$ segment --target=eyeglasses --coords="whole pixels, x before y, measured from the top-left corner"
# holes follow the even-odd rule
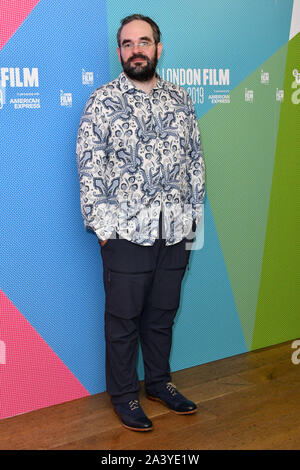
[[[128,42],[120,46],[125,50],[132,50],[135,46],[135,45],[140,49],[144,49],[144,50],[149,48],[150,47],[155,44],[154,42],[142,41],[138,43],[137,44],[132,42]]]

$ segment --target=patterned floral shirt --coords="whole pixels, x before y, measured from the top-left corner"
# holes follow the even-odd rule
[[[135,243],[143,245],[152,245],[158,236],[159,216],[163,212],[164,228],[164,237],[168,246],[177,243],[191,232],[193,218],[198,223],[202,215],[202,207],[205,191],[204,187],[205,171],[198,127],[193,105],[190,97],[184,89],[159,77],[156,85],[148,94],[136,88],[123,72],[118,78],[95,90],[86,103],[79,126],[76,151],[80,182],[81,208],[85,226],[94,231],[100,240],[108,239],[116,232],[122,237]]]

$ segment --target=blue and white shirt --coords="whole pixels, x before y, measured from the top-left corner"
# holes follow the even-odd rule
[[[198,223],[202,215],[202,208],[205,192],[205,169],[198,127],[192,100],[184,89],[160,78],[149,94],[136,88],[123,71],[118,78],[95,90],[86,103],[79,126],[76,150],[79,173],[81,209],[85,226],[95,232],[99,240],[106,240],[116,232],[123,238],[141,245],[153,245],[158,234],[160,212],[163,212],[164,228],[164,237],[168,246],[177,243],[191,232],[193,218]]]

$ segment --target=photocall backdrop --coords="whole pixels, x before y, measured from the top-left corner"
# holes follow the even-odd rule
[[[114,0],[38,0],[16,1],[0,0],[0,11],[0,362],[0,419],[55,404],[105,391],[104,297],[100,251],[96,236],[84,229],[80,208],[75,148],[78,125],[84,105],[93,90],[117,76],[121,71],[116,52],[116,32],[122,17],[138,12],[152,17],[160,25],[164,50],[158,66],[161,76],[186,88],[193,99],[199,123],[207,171],[207,191],[204,221],[198,232],[199,249],[192,252],[190,270],[185,274],[182,299],[175,326],[171,362],[172,372],[300,337],[299,301],[300,257],[299,177],[300,127],[300,0],[163,0],[118,2]],[[139,375],[143,378],[142,362],[139,358]]]

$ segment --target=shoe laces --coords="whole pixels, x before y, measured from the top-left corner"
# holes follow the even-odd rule
[[[129,406],[131,411],[135,410],[135,409],[139,408],[139,401],[137,400],[132,400],[130,401],[129,402]]]
[[[175,385],[171,382],[168,382],[166,386],[167,389],[173,397],[174,396],[177,394],[177,390]]]

